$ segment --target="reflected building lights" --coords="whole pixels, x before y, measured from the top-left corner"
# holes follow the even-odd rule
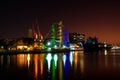
[[[1,55],[0,58],[1,65],[3,65],[3,55]]]
[[[62,58],[63,58],[61,54],[59,54],[58,63],[59,76],[59,80],[63,80],[63,67]]]
[[[82,53],[80,56],[80,67],[81,73],[84,73],[84,55]]]
[[[66,59],[66,55],[64,53],[63,57],[64,67],[65,65]]]
[[[52,75],[52,80],[55,80],[56,72],[55,59],[53,57],[52,62],[52,71],[51,69]],[[55,58],[55,55],[54,56]]]
[[[28,65],[28,61],[27,57],[28,59],[28,54],[24,54],[24,65],[28,67],[29,69]]]
[[[83,73],[84,71],[84,60],[82,58],[80,61],[81,72]]]
[[[65,78],[68,78],[69,72],[69,53],[65,53],[67,54],[63,54],[65,55],[64,58],[65,58],[64,61],[65,61],[64,64],[64,72]]]
[[[108,67],[108,56],[105,56],[105,66]]]
[[[10,55],[7,55],[7,60],[9,66],[10,64]]]
[[[27,57],[28,67],[29,69],[30,63],[30,54],[27,54]]]
[[[51,53],[47,53],[49,54],[46,56],[46,58],[48,62],[48,71],[50,71],[50,69],[52,57]]]
[[[35,72],[35,78],[37,78],[38,74],[38,55],[34,55],[34,57],[35,69],[34,68]]]
[[[74,52],[70,52],[69,61],[70,59],[71,68],[73,64],[73,58]]]
[[[40,73],[42,77],[43,71],[43,62],[41,60],[40,65]]]
[[[105,66],[108,67],[108,55],[107,57],[108,53],[106,49],[104,50],[105,60]]]
[[[52,80],[55,80],[55,72],[56,74],[55,70],[56,72],[55,67],[55,62],[53,60],[52,65]]]
[[[24,54],[18,54],[17,56],[17,60],[18,66],[22,67],[24,64]]]
[[[108,53],[106,49],[104,51],[104,55],[107,55]]]
[[[55,67],[57,67],[57,62],[58,58],[57,54],[54,55]]]
[[[78,53],[74,53],[74,62],[75,66],[74,64],[74,69],[76,72],[77,67],[78,57]]]
[[[57,54],[55,54],[53,59],[52,60],[52,80],[57,80],[55,79],[56,77],[56,70],[58,57]]]
[[[117,57],[113,56],[113,66],[116,67],[117,63],[116,62],[116,58]]]
[[[42,77],[43,71],[44,59],[44,54],[41,54],[40,57],[40,73]]]

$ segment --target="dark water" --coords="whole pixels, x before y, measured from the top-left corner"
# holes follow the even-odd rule
[[[111,53],[106,50],[98,53],[85,53],[81,51],[79,53],[79,51],[67,53],[51,54],[53,53],[33,54],[25,54],[7,55],[0,55],[0,80],[22,80],[89,80],[93,79],[100,80],[108,80],[106,79],[113,80],[119,80],[120,78],[120,53]]]

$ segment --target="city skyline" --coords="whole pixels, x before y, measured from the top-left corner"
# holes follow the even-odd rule
[[[47,34],[51,28],[52,23],[61,21],[62,20],[63,21],[63,25],[68,29],[68,32],[73,32],[82,33],[86,35],[86,37],[90,36],[94,37],[94,36],[98,37],[99,41],[102,42],[106,41],[109,43],[116,44],[120,43],[120,36],[119,38],[120,31],[119,33],[120,26],[119,20],[120,22],[120,10],[119,12],[120,7],[119,2],[111,1],[103,1],[99,0],[95,1],[96,0],[89,1],[85,0],[85,1],[61,1],[47,1],[49,0],[44,1],[40,0],[42,1],[34,2],[36,1],[30,2],[14,2],[16,3],[8,2],[3,2],[2,1],[0,10],[1,8],[0,18],[1,16],[0,25],[0,38],[5,38],[9,37],[11,38],[16,37],[14,38],[21,37],[27,37],[28,29],[31,28],[32,28],[32,24],[37,18],[40,28],[40,30],[44,37]]]

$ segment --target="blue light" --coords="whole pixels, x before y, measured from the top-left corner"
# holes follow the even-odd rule
[[[66,55],[63,55],[63,60],[65,66],[66,59]]]

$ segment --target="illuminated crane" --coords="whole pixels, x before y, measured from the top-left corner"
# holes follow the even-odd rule
[[[33,37],[36,39],[43,40],[43,37],[41,33],[39,28],[38,21],[36,19],[36,24],[33,23],[32,25]],[[36,26],[37,28],[37,32],[34,27]]]
[[[37,19],[36,22],[38,34],[38,39],[43,40],[43,37],[41,33],[39,27]]]

